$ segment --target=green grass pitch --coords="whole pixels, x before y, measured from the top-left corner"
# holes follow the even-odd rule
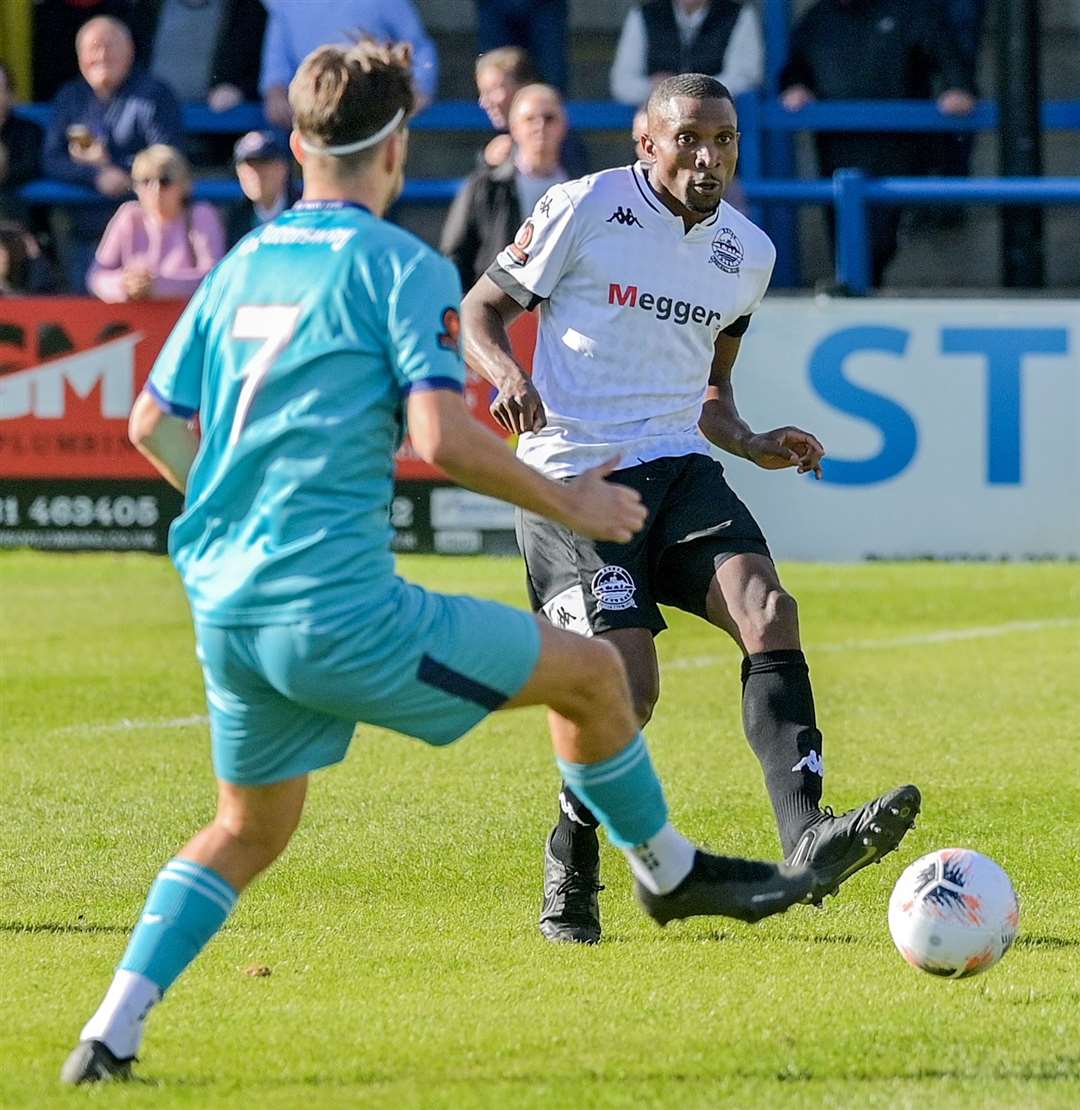
[[[493,717],[460,745],[438,752],[372,729],[360,732],[345,764],[315,777],[305,822],[282,862],[245,896],[231,922],[153,1015],[141,1056],[145,1085],[71,1093],[57,1087],[58,1068],[105,987],[156,869],[211,812],[212,794],[202,692],[185,602],[173,570],[163,558],[12,554],[0,555],[0,1106],[212,1107],[1076,1107],[1080,1101],[1080,568],[1074,564],[786,566],[783,578],[799,599],[826,745],[826,800],[839,810],[909,779],[924,788],[924,816],[900,853],[855,878],[823,912],[803,907],[753,928],[698,920],[658,930],[635,910],[623,861],[605,848],[604,945],[593,949],[552,948],[536,933],[542,841],[554,813],[555,778],[540,710]],[[778,847],[758,768],[740,732],[736,651],[718,632],[674,613],[661,640],[664,694],[648,735],[679,826],[717,850],[774,857]],[[888,892],[904,865],[925,851],[951,845],[973,846],[1003,863],[1021,893],[1021,936],[1015,949],[989,974],[963,982],[943,982],[909,969],[892,947],[885,924]],[[402,573],[427,585],[524,603],[520,569],[515,560],[403,558]]]

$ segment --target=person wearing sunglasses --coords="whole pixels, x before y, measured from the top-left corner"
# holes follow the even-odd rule
[[[224,233],[220,217],[210,204],[190,202],[192,179],[189,164],[180,152],[167,145],[154,145],[138,153],[132,165],[132,180],[137,199],[121,206],[111,220],[98,247],[87,281],[88,289],[101,300],[112,303],[153,299],[186,299],[225,252]]]

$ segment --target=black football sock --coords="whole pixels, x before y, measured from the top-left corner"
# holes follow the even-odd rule
[[[750,654],[742,662],[743,718],[745,734],[763,769],[766,786],[774,809],[785,856],[789,855],[804,830],[819,817],[823,783],[822,736],[817,729],[813,696],[806,660],[802,650],[779,650]]]
[[[593,813],[573,792],[570,787],[562,783],[559,797],[559,819],[551,839],[552,855],[566,866],[574,868],[595,866],[598,860],[599,850],[597,830],[599,823]]]

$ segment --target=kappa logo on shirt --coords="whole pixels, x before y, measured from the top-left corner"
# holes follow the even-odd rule
[[[640,228],[643,226],[633,213],[631,208],[619,206],[616,210],[605,222],[608,223],[616,222],[621,226],[636,226]]]
[[[547,217],[550,211],[552,200],[549,196],[544,196],[540,201],[538,205],[538,211],[542,216]]]
[[[744,250],[740,239],[731,227],[723,227],[717,231],[712,240],[709,262],[725,272],[731,274],[738,274],[744,258]]]

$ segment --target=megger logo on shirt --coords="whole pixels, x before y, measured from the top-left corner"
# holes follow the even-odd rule
[[[622,286],[617,283],[609,283],[608,303],[623,306],[636,307],[652,313],[661,321],[672,319],[676,324],[685,325],[691,322],[711,326],[714,319],[719,321],[723,319],[723,313],[683,300],[673,300],[670,296],[658,295],[647,292],[639,292],[638,287],[634,285]]]

